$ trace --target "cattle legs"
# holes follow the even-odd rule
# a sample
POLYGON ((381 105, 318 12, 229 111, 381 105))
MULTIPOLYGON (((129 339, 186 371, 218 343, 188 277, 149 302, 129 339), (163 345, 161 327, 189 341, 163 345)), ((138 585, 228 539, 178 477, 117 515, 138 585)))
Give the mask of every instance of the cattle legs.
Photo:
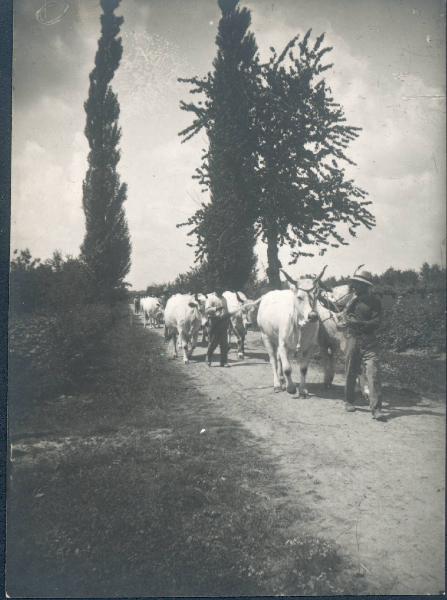
POLYGON ((296 394, 296 386, 293 382, 292 377, 292 369, 289 357, 289 349, 282 343, 280 343, 278 349, 278 356, 280 360, 283 373, 287 383, 286 387, 286 391, 290 394, 296 394))
POLYGON ((186 365, 188 363, 191 356, 192 350, 190 353, 188 346, 188 341, 187 337, 184 333, 180 333, 179 338, 179 344, 183 349, 183 361, 186 365))
POLYGON ((266 334, 262 333, 261 336, 268 353, 270 362, 273 372, 273 380, 274 392, 277 393, 281 391, 281 385, 280 380, 278 376, 278 371, 277 354, 276 349, 269 338, 266 334))
POLYGON ((273 372, 273 378, 274 392, 277 393, 285 389, 291 394, 296 393, 296 386, 293 382, 292 377, 292 369, 289 356, 289 349, 283 344, 279 344, 278 350, 266 334, 262 333, 262 338, 268 353, 273 372))
POLYGON ((241 332, 236 330, 238 356, 238 358, 243 359, 245 355, 244 345, 245 339, 245 332, 243 331, 241 332))
POLYGON ((168 348, 169 347, 169 343, 172 343, 172 347, 173 351, 172 358, 174 359, 178 357, 177 350, 177 332, 175 329, 168 327, 165 326, 164 334, 165 340, 168 344, 168 348))
POLYGON ((191 349, 189 354, 189 358, 191 358, 194 350, 197 345, 197 344, 199 332, 198 329, 196 332, 191 335, 191 349))
POLYGON ((323 364, 324 374, 324 387, 328 390, 331 386, 334 378, 335 372, 335 359, 336 349, 332 346, 323 343, 320 347, 320 352, 323 364))
POLYGON ((203 345, 207 345, 208 344, 209 332, 209 328, 207 320, 206 322, 202 323, 202 343, 203 345))
POLYGON ((191 358, 194 350, 197 344, 198 331, 194 333, 189 333, 181 332, 179 335, 179 339, 178 343, 183 349, 183 360, 186 365, 191 358))
POLYGON ((241 327, 237 326, 236 327, 232 326, 232 329, 235 334, 236 337, 237 347, 238 358, 243 359, 244 357, 244 349, 245 335, 245 331, 242 324, 241 323, 241 327))

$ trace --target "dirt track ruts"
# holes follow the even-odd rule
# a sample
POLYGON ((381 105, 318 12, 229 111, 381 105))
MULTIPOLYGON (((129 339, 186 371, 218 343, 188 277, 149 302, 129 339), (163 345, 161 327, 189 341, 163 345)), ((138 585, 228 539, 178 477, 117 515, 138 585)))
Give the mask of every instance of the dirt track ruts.
MULTIPOLYGON (((262 449, 279 459, 281 484, 287 488, 290 503, 300 502, 308 507, 310 517, 307 523, 296 523, 296 536, 305 531, 336 541, 358 566, 358 571, 366 580, 370 594, 439 594, 444 590, 445 404, 407 391, 388 388, 384 390, 384 408, 388 418, 386 423, 373 421, 367 406, 359 405, 355 413, 344 413, 342 401, 343 378, 336 375, 333 390, 323 390, 319 369, 312 365, 308 374, 310 398, 299 398, 283 393, 273 394, 271 369, 258 333, 249 332, 246 346, 247 358, 239 360, 234 349, 230 352, 230 369, 219 369, 217 360, 210 369, 204 361, 205 347, 197 347, 190 365, 180 365, 201 391, 208 395, 215 413, 238 420, 256 436, 262 449)), ((294 380, 298 381, 298 366, 294 363, 294 380)), ((161 336, 162 329, 154 331, 161 336)))

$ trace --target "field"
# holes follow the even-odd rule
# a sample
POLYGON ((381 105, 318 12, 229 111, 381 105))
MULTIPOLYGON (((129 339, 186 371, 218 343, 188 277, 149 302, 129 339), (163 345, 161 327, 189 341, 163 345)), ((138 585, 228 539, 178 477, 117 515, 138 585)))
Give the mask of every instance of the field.
POLYGON ((197 349, 195 361, 187 367, 168 360, 163 340, 123 312, 103 340, 106 351, 81 389, 46 394, 51 382, 40 381, 39 394, 33 387, 33 380, 13 371, 9 408, 11 455, 9 479, 7 590, 10 595, 58 597, 62 596, 237 595, 368 593, 437 593, 442 587, 443 544, 440 524, 443 518, 443 464, 444 406, 437 390, 429 398, 388 383, 385 400, 390 422, 382 424, 371 421, 365 406, 352 416, 341 411, 341 379, 337 376, 335 389, 329 396, 321 391, 318 362, 310 372, 312 399, 299 399, 272 394, 270 370, 256 333, 250 334, 248 359, 241 363, 231 357, 232 369, 207 368, 203 361, 204 348, 197 349))

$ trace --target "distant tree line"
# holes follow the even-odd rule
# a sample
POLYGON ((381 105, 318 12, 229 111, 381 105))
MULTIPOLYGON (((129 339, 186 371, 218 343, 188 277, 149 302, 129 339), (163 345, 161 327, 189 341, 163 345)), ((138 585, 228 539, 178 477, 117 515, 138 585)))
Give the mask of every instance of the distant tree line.
POLYGON ((67 306, 74 306, 88 302, 88 293, 86 273, 82 261, 71 256, 63 257, 60 251, 56 250, 50 259, 43 261, 39 258, 33 258, 28 248, 20 251, 15 250, 11 261, 10 282, 10 308, 13 313, 55 312, 67 306))
MULTIPOLYGON (((418 271, 413 269, 401 270, 390 267, 381 274, 373 274, 372 278, 377 293, 394 296, 416 293, 423 295, 429 292, 445 292, 446 280, 446 269, 436 264, 429 265, 426 261, 418 271)), ((150 285, 137 293, 157 296, 162 294, 187 293, 208 293, 214 290, 214 278, 208 267, 207 263, 203 263, 199 266, 193 267, 176 277, 174 281, 150 285)), ((246 284, 240 288, 231 288, 246 292, 251 298, 257 298, 271 289, 268 278, 259 278, 255 270, 251 274, 246 284)), ((323 283, 328 289, 348 283, 350 276, 335 277, 331 276, 324 279, 323 283)), ((281 282, 281 287, 288 288, 287 282, 281 282)))
MULTIPOLYGON (((374 274, 372 280, 376 287, 382 291, 392 293, 404 293, 419 292, 423 293, 427 289, 440 291, 445 289, 446 281, 446 269, 441 267, 437 264, 429 265, 426 261, 418 272, 413 269, 401 270, 390 267, 380 275, 374 274)), ((325 284, 330 287, 347 283, 349 277, 342 277, 338 278, 330 277, 325 279, 325 284)))

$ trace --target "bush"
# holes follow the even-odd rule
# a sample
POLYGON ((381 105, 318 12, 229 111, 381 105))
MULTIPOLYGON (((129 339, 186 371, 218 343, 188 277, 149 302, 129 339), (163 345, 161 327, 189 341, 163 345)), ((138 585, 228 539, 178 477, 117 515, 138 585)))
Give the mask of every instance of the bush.
POLYGON ((35 398, 80 388, 95 381, 95 375, 108 350, 105 340, 107 333, 117 317, 118 303, 123 294, 123 290, 116 290, 116 297, 110 300, 114 306, 92 302, 85 265, 78 259, 70 257, 63 258, 60 252, 54 252, 53 257, 43 263, 38 259, 33 259, 29 250, 14 251, 14 258, 11 264, 10 285, 10 318, 9 327, 10 347, 9 384, 10 396, 17 399, 21 394, 35 398))
POLYGON ((51 316, 45 315, 22 315, 11 318, 9 330, 9 390, 12 397, 31 394, 37 399, 43 395, 51 395, 80 389, 95 382, 97 373, 108 351, 106 336, 116 319, 116 314, 107 305, 78 305, 66 311, 60 311, 51 316))
POLYGON ((10 281, 10 312, 14 314, 32 313, 51 314, 55 311, 66 310, 71 307, 89 301, 87 277, 84 265, 77 259, 70 257, 63 259, 60 253, 56 251, 52 258, 43 263, 38 259, 33 259, 28 249, 19 252, 14 252, 15 257, 11 264, 10 281))
POLYGON ((388 349, 400 352, 410 349, 427 350, 439 353, 445 350, 446 329, 445 324, 445 290, 430 290, 421 291, 398 295, 391 308, 384 313, 384 321, 381 329, 380 338, 383 346, 388 349))
POLYGON ((92 304, 88 305, 82 305, 58 314, 49 331, 50 344, 57 352, 61 371, 64 375, 64 380, 71 385, 78 387, 82 382, 87 383, 94 381, 94 376, 107 351, 105 340, 107 334, 114 322, 114 315, 111 309, 105 305, 92 304))

